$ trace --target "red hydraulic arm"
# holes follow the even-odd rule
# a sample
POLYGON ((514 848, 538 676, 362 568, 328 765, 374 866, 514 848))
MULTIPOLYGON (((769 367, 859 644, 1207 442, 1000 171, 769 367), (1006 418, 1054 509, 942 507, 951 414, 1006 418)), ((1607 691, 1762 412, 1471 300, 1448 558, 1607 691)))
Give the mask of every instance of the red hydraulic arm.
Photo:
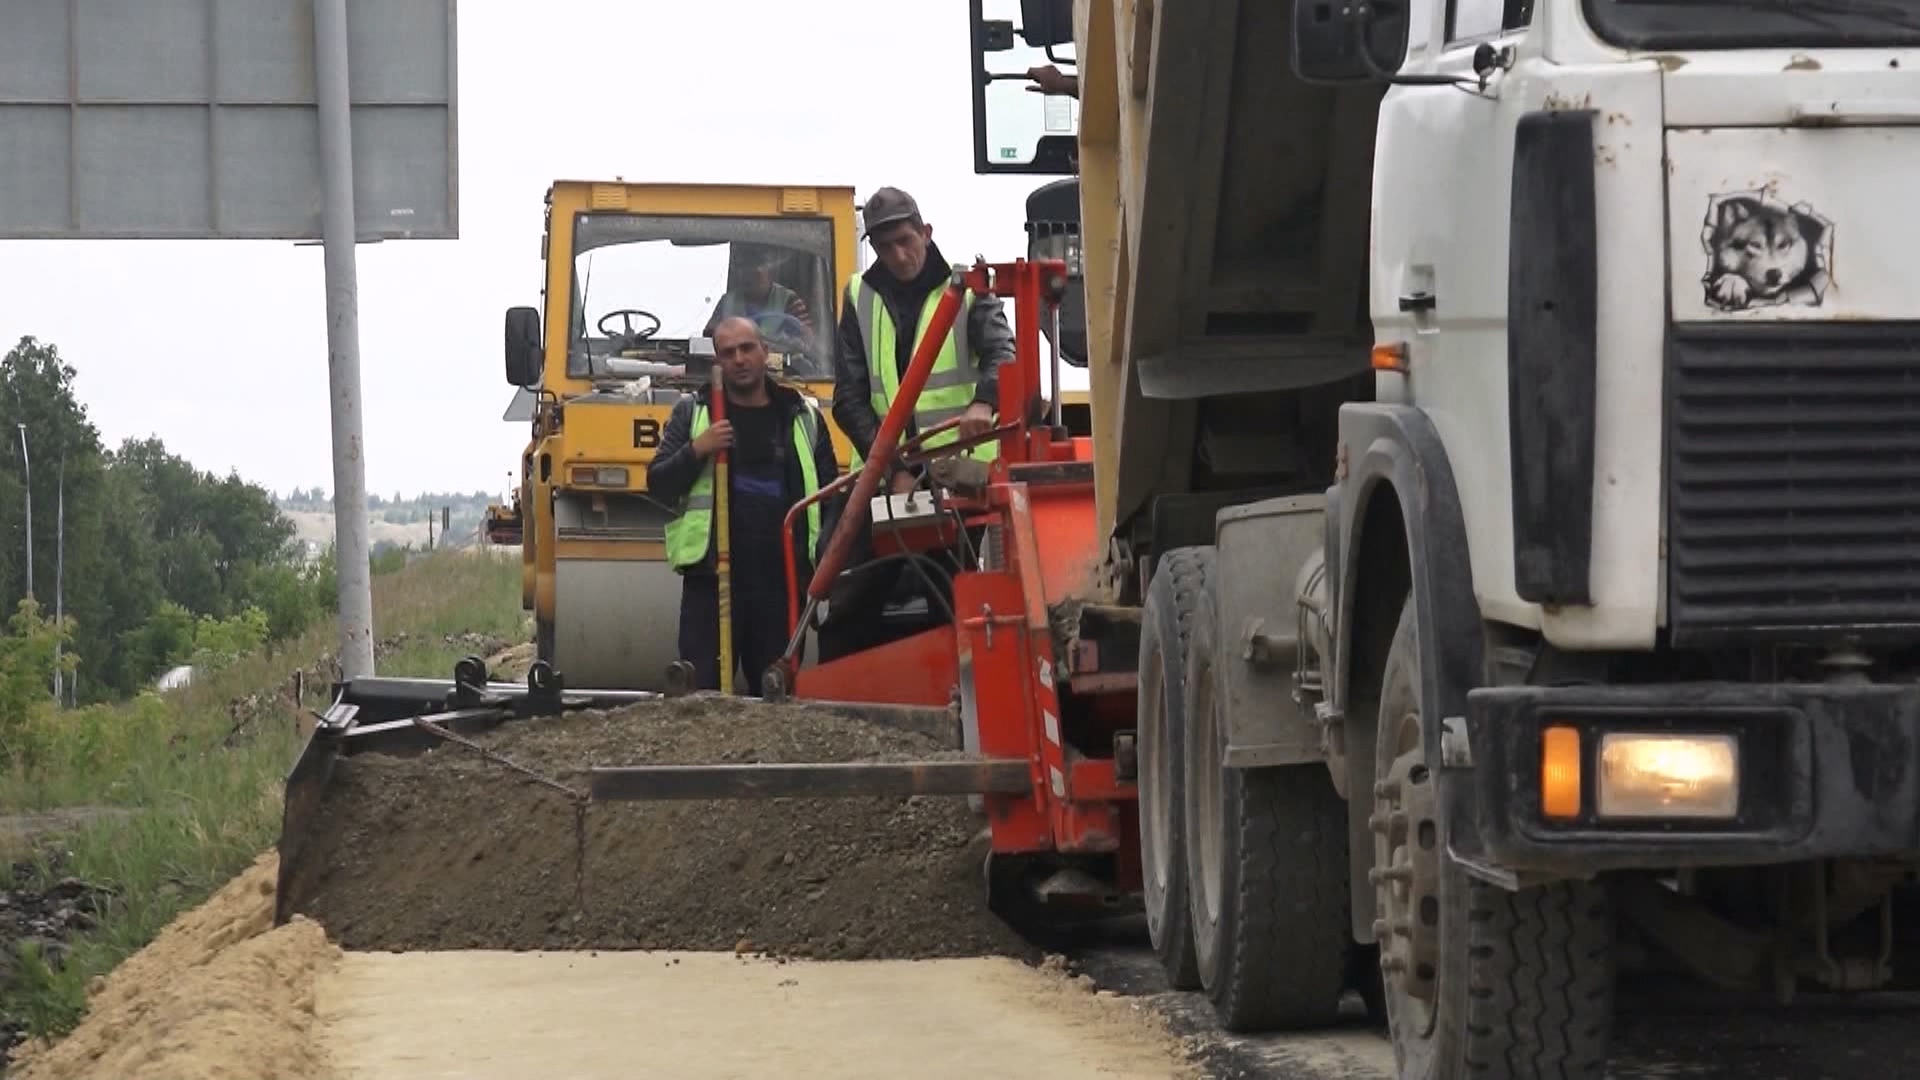
POLYGON ((1027 405, 1038 384, 1038 326, 1043 294, 1056 295, 1065 282, 1065 264, 1057 260, 1030 262, 1023 260, 1006 265, 978 261, 969 269, 956 269, 924 332, 860 470, 843 477, 790 508, 786 521, 787 536, 804 508, 841 491, 850 480, 853 486, 848 506, 808 584, 805 614, 798 610, 797 572, 790 545, 785 545, 791 639, 784 661, 797 655, 805 623, 846 565, 856 534, 867 526, 871 501, 899 447, 899 439, 913 413, 938 351, 950 332, 966 291, 1014 298, 1017 307, 1014 362, 1000 367, 1001 460, 1026 461, 1027 405))

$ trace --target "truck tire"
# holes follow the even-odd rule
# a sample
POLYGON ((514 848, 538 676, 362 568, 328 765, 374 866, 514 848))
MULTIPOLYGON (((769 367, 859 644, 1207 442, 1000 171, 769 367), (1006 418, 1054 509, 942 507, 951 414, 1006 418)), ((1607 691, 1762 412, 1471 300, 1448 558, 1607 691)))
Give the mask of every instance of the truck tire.
POLYGON ((1510 892, 1470 877, 1447 857, 1446 817, 1437 810, 1437 747, 1426 747, 1421 733, 1420 662, 1412 598, 1404 605, 1384 668, 1378 721, 1373 824, 1379 943, 1388 1019, 1399 1075, 1412 1080, 1502 1077, 1528 1080, 1602 1077, 1612 1021, 1613 923, 1603 885, 1591 882, 1558 883, 1510 892))
POLYGON ((1195 964, 1187 891, 1184 812, 1185 673, 1192 614, 1210 579, 1214 555, 1210 547, 1174 548, 1162 556, 1145 597, 1138 660, 1137 719, 1138 797, 1144 902, 1150 939, 1172 988, 1191 991, 1201 985, 1195 964))
POLYGON ((1231 1032, 1249 1032, 1328 1025, 1335 1021, 1348 979, 1350 928, 1347 811, 1323 764, 1229 770, 1224 764, 1227 725, 1216 667, 1218 634, 1212 588, 1208 589, 1194 615, 1186 679, 1187 706, 1186 795, 1188 878, 1197 970, 1220 1023, 1231 1032))

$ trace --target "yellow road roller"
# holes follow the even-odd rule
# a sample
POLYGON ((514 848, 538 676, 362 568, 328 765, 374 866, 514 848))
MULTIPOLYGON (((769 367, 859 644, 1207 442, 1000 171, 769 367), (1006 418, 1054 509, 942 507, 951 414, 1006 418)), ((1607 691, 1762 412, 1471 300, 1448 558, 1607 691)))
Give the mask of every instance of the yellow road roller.
MULTIPOLYGON (((517 396, 506 416, 531 425, 514 508, 489 519, 489 529, 503 540, 515 536, 523 552, 523 606, 535 615, 538 653, 570 686, 661 691, 676 655, 679 582, 665 559, 664 530, 672 509, 648 495, 646 471, 675 402, 704 383, 712 363, 712 326, 727 315, 745 315, 761 326, 775 377, 813 397, 829 417, 840 286, 858 267, 856 208, 853 188, 558 181, 548 188, 542 244, 543 307, 512 307, 505 318, 506 375, 517 396)), ((852 450, 844 434, 829 421, 838 459, 850 463, 852 450)))

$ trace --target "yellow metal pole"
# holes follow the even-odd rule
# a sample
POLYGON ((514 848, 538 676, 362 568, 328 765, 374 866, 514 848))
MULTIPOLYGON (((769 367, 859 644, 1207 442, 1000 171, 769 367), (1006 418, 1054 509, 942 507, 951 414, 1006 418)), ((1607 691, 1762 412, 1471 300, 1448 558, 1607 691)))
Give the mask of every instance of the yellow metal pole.
MULTIPOLYGON (((719 629, 719 680, 721 693, 729 696, 732 692, 734 663, 731 636, 730 566, 728 504, 728 450, 722 449, 716 454, 714 489, 714 523, 717 557, 716 561, 719 629)), ((721 366, 716 361, 711 372, 711 411, 715 424, 726 420, 726 403, 721 366)))

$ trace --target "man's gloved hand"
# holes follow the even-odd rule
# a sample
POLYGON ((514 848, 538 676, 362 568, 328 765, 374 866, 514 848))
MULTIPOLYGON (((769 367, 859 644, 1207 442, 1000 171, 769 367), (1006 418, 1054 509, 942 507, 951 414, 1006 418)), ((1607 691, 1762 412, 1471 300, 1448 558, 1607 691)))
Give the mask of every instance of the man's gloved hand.
POLYGON ((692 446, 695 453, 702 458, 709 458, 721 450, 730 448, 733 443, 733 432, 731 422, 727 420, 721 420, 711 425, 692 441, 692 446))
POLYGON ((958 437, 965 439, 983 434, 993 428, 994 410, 988 403, 976 401, 969 405, 962 417, 958 426, 958 437))

